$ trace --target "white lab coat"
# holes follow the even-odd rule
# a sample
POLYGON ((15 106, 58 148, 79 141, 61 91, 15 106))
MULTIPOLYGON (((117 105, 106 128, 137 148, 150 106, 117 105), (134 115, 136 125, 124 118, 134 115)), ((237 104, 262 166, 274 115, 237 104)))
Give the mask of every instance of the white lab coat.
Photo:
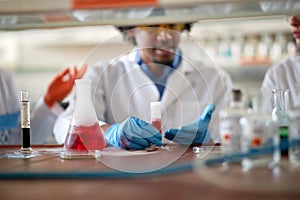
MULTIPOLYGON (((37 102, 31 114, 31 144, 40 144, 45 142, 46 138, 52 134, 53 126, 56 118, 58 114, 60 114, 63 110, 57 103, 53 108, 49 109, 45 104, 42 98, 37 102)), ((18 95, 16 87, 12 78, 10 74, 0 68, 0 115, 5 114, 13 113, 19 111, 20 111, 19 95, 18 95)), ((9 134, 8 139, 5 144, 21 144, 21 129, 20 125, 19 126, 9 130, 9 134)), ((21 120, 19 118, 19 125, 21 120)))
POLYGON ((298 92, 300 91, 300 55, 296 55, 296 56, 286 59, 276 64, 269 68, 265 75, 261 88, 265 97, 265 104, 264 104, 266 111, 271 112, 273 103, 272 93, 272 89, 289 89, 290 93, 289 98, 289 104, 290 108, 300 106, 300 100, 298 96, 298 92))
MULTIPOLYGON (((119 123, 125 120, 129 116, 135 116, 150 123, 150 102, 155 101, 159 101, 159 93, 155 85, 135 61, 136 51, 132 52, 108 63, 104 63, 89 67, 83 78, 89 78, 93 80, 94 102, 97 115, 101 123, 119 123)), ((216 113, 223 109, 229 100, 228 96, 232 86, 231 78, 223 71, 217 68, 204 66, 200 62, 189 59, 183 50, 182 60, 177 70, 171 73, 167 81, 163 95, 161 99, 163 111, 162 121, 163 131, 172 128, 177 128, 190 123, 200 116, 206 106, 210 103, 216 104, 216 113)), ((58 143, 63 143, 66 137, 71 118, 74 107, 74 102, 71 103, 67 110, 57 118, 54 128, 55 137, 58 143)), ((210 125, 211 135, 214 140, 218 140, 218 131, 219 127, 218 118, 218 114, 214 114, 212 122, 210 125)))

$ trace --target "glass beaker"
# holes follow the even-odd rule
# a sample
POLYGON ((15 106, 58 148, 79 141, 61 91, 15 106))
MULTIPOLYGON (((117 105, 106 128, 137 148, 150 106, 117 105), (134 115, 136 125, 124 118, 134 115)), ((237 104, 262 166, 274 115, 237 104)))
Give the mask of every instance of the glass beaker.
POLYGON ((288 156, 289 142, 289 118, 288 114, 289 100, 289 90, 287 89, 274 89, 272 90, 273 94, 273 104, 272 117, 273 121, 276 121, 279 131, 280 142, 281 156, 285 156, 286 157, 288 156))
POLYGON ((106 145, 101 127, 100 128, 94 107, 92 102, 91 87, 92 79, 75 79, 76 97, 76 101, 73 114, 71 123, 69 127, 67 136, 64 145, 64 150, 72 150, 68 152, 74 152, 74 154, 78 155, 78 153, 89 153, 95 150, 103 150, 106 145))

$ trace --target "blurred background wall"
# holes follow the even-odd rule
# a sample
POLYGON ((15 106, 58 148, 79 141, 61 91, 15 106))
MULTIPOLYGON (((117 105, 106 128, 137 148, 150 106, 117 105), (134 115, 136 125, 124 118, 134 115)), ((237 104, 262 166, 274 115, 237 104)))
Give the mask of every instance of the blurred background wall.
MULTIPOLYGON (((0 67, 5 69, 11 72, 17 84, 18 89, 27 89, 31 91, 33 105, 37 100, 43 94, 51 78, 61 70, 67 66, 77 65, 79 66, 86 62, 90 63, 99 60, 105 60, 117 57, 121 54, 129 50, 133 47, 124 41, 115 27, 111 26, 84 26, 86 27, 50 29, 41 29, 18 31, 0 31, 0 67), (94 48, 100 52, 95 55, 92 54, 94 48)), ((265 72, 273 63, 292 55, 297 51, 287 23, 285 19, 281 17, 267 17, 260 18, 221 20, 210 20, 195 23, 189 35, 202 45, 208 54, 218 67, 224 68, 232 77, 235 87, 244 89, 249 92, 255 92, 259 87, 265 72)))

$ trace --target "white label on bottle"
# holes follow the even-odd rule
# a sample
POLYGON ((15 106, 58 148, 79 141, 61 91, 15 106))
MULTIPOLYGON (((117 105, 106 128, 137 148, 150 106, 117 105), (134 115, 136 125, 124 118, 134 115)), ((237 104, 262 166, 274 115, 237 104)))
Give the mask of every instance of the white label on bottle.
POLYGON ((223 124, 220 129, 220 132, 222 139, 221 138, 222 144, 229 144, 233 147, 231 148, 238 148, 239 146, 239 136, 241 131, 239 121, 239 117, 237 118, 233 118, 225 119, 223 124))
POLYGON ((264 133, 267 134, 262 126, 258 125, 254 126, 256 125, 254 123, 253 132, 251 136, 251 147, 255 148, 260 147, 263 145, 263 135, 264 133))

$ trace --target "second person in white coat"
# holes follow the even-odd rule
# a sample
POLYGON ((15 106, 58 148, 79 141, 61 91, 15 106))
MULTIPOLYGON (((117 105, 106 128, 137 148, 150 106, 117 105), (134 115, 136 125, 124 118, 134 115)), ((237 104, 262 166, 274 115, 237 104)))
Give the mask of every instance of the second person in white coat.
MULTIPOLYGON (((270 67, 266 73, 262 85, 262 89, 265 93, 266 97, 265 109, 269 112, 271 112, 273 107, 272 100, 272 89, 289 89, 290 96, 289 107, 293 108, 300 106, 300 56, 298 53, 297 55, 290 57, 279 62, 270 67)), ((297 46, 300 47, 300 15, 298 16, 292 16, 287 19, 291 27, 291 31, 295 39, 297 46)))

